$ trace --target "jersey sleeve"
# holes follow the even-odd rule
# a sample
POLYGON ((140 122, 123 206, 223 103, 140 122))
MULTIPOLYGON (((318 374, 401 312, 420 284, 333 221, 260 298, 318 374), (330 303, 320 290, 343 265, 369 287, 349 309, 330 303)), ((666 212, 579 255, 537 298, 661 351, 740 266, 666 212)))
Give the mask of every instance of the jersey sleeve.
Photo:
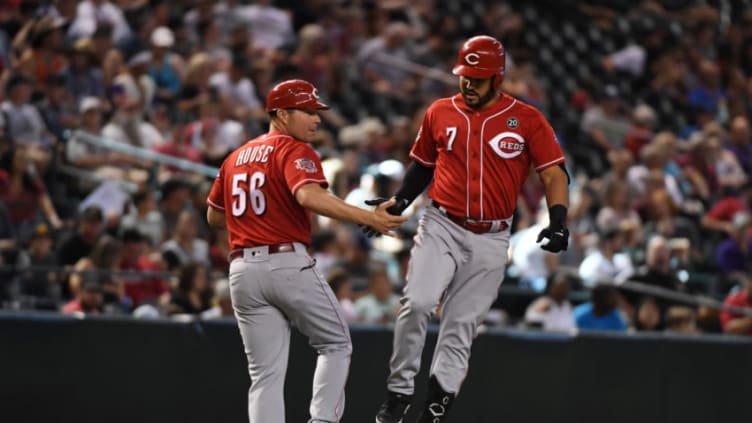
POLYGON ((540 172, 551 166, 560 164, 564 162, 565 158, 552 128, 540 112, 537 111, 531 118, 535 122, 531 125, 532 131, 529 137, 530 138, 529 147, 530 156, 534 167, 537 172, 540 172))
POLYGON ((411 158, 420 164, 426 167, 435 167, 438 153, 436 140, 434 138, 431 123, 433 113, 431 108, 429 108, 425 115, 413 146, 410 153, 411 158))
POLYGON ((286 182, 290 192, 294 195, 298 188, 309 183, 317 183, 325 189, 328 188, 328 183, 323 173, 323 169, 319 158, 316 152, 309 145, 302 142, 294 142, 289 148, 287 152, 281 156, 283 160, 281 164, 286 182))
POLYGON ((215 179, 207 199, 207 205, 219 210, 223 211, 225 210, 224 199, 224 178, 223 174, 226 161, 225 161, 220 168, 218 175, 215 179))

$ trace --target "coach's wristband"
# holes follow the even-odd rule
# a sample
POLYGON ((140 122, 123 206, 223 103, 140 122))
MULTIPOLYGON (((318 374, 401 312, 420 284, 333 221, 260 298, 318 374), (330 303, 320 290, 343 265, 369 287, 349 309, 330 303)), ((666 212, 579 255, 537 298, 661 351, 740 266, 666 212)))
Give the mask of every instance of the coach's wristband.
POLYGON ((550 227, 554 229, 559 228, 566 228, 567 208, 563 205, 557 204, 549 208, 550 227))

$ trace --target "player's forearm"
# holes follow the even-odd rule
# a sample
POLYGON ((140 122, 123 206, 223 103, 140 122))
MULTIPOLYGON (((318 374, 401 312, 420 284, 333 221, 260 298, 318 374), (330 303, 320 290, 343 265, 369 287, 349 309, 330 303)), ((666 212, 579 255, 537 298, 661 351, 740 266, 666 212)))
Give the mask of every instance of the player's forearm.
POLYGON ((566 172, 559 166, 553 166, 544 170, 540 175, 542 182, 544 185, 546 198, 549 208, 555 205, 561 205, 568 208, 569 206, 568 179, 566 172))
POLYGON ((404 199, 409 200, 406 206, 411 203, 423 192, 433 179, 434 168, 425 167, 413 161, 409 166, 403 179, 402 184, 395 195, 395 198, 399 200, 404 199))
POLYGON ((350 205, 328 191, 315 184, 307 184, 302 187, 296 192, 295 197, 299 204, 305 208, 317 214, 338 220, 346 220, 358 224, 362 224, 366 225, 370 223, 368 217, 370 212, 360 208, 350 205))

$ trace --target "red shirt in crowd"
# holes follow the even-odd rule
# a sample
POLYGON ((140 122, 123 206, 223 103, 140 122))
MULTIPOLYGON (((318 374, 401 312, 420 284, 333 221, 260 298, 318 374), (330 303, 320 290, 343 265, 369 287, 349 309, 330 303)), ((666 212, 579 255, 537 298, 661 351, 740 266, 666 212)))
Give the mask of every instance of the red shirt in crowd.
MULTIPOLYGON (((738 292, 730 295, 724 300, 724 305, 742 308, 747 308, 752 310, 752 303, 746 290, 742 290, 738 292)), ((725 329, 729 321, 736 318, 742 317, 731 312, 725 310, 721 312, 720 319, 721 326, 725 329)), ((747 333, 748 335, 752 335, 752 328, 747 333)))
MULTIPOLYGON (((163 279, 151 276, 145 277, 138 275, 132 276, 124 276, 122 279, 124 282, 125 295, 129 297, 133 302, 134 307, 139 305, 146 301, 155 300, 163 294, 168 292, 168 283, 163 279)), ((119 270, 148 271, 161 271, 160 267, 145 256, 140 256, 134 264, 123 264, 119 270)))

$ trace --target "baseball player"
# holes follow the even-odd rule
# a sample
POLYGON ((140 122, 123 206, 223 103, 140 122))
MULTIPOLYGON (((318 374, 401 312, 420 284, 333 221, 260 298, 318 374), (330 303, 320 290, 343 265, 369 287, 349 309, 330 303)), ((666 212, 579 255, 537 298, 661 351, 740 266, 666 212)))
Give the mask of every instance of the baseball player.
POLYGON ((287 366, 291 323, 307 336, 319 355, 314 377, 313 396, 310 406, 311 422, 339 422, 344 408, 344 390, 352 349, 348 330, 339 304, 323 277, 315 270, 315 262, 307 252, 311 236, 310 211, 333 218, 371 225, 378 232, 387 234, 408 219, 388 214, 383 206, 371 211, 349 205, 329 192, 318 156, 308 143, 313 139, 320 121, 318 111, 329 107, 320 102, 315 87, 304 80, 289 80, 276 85, 268 94, 266 108, 271 118, 270 131, 244 144, 226 158, 208 196, 207 220, 211 226, 227 227, 231 246, 229 277, 232 302, 247 356, 252 384, 249 391, 249 415, 251 423, 285 422, 283 388, 287 366))
MULTIPOLYGON (((501 42, 489 36, 476 36, 466 41, 461 47, 453 73, 459 76, 460 94, 437 100, 428 108, 410 155, 413 160, 395 197, 397 203, 387 210, 398 215, 433 181, 428 193, 431 202, 420 222, 407 276, 407 285, 396 325, 387 388, 389 394, 376 415, 376 423, 401 423, 412 402, 415 376, 418 372, 429 318, 444 295, 444 302, 436 348, 431 365, 427 399, 418 422, 443 422, 466 375, 472 342, 481 323, 495 299, 504 276, 512 217, 521 188, 532 164, 544 183, 551 224, 540 232, 537 241, 548 240, 541 248, 553 252, 566 251, 569 236, 566 224, 568 201, 568 175, 563 166, 565 159, 551 127, 538 110, 500 91, 505 65, 505 53, 501 42)), ((371 205, 383 204, 384 198, 366 202, 371 205)))

